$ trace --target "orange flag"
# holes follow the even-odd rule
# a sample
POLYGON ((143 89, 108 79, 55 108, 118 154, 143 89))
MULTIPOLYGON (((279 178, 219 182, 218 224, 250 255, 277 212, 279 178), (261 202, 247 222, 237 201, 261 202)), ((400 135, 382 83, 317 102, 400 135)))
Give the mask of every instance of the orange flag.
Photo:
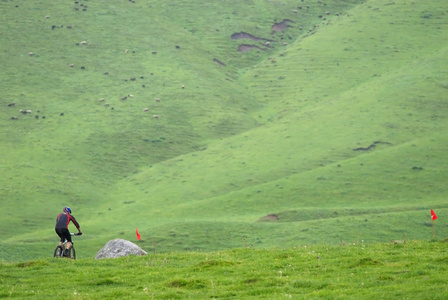
POLYGON ((137 228, 136 227, 136 231, 137 239, 140 240, 141 240, 141 237, 139 233, 137 228))
POLYGON ((431 216, 433 221, 437 219, 438 218, 433 210, 431 208, 431 216))

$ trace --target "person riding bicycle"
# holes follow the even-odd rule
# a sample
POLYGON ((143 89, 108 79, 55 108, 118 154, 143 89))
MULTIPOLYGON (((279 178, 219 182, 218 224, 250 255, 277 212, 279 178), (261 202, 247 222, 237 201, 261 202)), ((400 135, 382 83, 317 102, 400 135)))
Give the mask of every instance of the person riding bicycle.
POLYGON ((79 234, 83 234, 82 233, 79 223, 76 220, 74 216, 71 215, 71 211, 70 207, 65 207, 63 208, 63 212, 58 215, 56 221, 55 230, 60 239, 59 247, 60 246, 62 247, 64 241, 67 240, 66 249, 64 253, 64 256, 69 256, 69 252, 73 242, 72 242, 70 233, 68 229, 68 224, 69 226, 70 221, 75 225, 78 230, 79 234))

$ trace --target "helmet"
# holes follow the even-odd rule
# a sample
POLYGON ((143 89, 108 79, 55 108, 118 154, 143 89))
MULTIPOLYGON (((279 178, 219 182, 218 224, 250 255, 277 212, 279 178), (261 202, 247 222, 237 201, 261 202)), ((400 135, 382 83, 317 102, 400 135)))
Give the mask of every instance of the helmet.
POLYGON ((66 207, 68 206, 64 207, 63 212, 66 213, 71 214, 71 210, 70 207, 66 207))

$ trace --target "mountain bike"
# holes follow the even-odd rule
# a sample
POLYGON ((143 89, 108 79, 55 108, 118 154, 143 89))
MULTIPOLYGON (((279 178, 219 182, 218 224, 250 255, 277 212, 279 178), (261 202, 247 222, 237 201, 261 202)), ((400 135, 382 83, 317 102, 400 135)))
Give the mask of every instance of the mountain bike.
MULTIPOLYGON (((76 252, 73 243, 72 244, 71 248, 69 249, 69 253, 68 257, 67 256, 63 256, 64 252, 66 248, 67 240, 65 240, 62 246, 59 245, 55 248, 54 253, 54 257, 56 258, 61 257, 65 257, 69 258, 74 259, 76 259, 76 252)), ((70 233, 71 236, 77 236, 82 235, 79 233, 70 233)))

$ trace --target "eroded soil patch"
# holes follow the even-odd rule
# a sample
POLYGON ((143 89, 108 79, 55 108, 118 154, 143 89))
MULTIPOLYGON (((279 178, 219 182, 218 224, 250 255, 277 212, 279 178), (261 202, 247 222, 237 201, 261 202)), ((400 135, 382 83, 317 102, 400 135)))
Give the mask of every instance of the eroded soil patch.
POLYGON ((264 51, 263 49, 255 45, 243 44, 241 44, 240 46, 239 44, 238 51, 243 52, 247 52, 252 50, 255 49, 259 50, 264 51))
POLYGON ((292 23, 294 22, 288 19, 284 19, 283 21, 279 23, 274 23, 276 24, 272 25, 272 34, 274 34, 276 32, 282 32, 289 27, 292 27, 287 23, 292 23))
POLYGON ((242 32, 238 33, 235 33, 231 35, 231 39, 235 40, 238 39, 250 39, 256 41, 262 40, 265 41, 273 41, 271 40, 254 36, 248 33, 242 32))
POLYGON ((259 222, 263 222, 278 221, 279 219, 278 215, 274 214, 269 214, 265 216, 264 216, 259 219, 259 222))
POLYGON ((226 66, 226 64, 215 58, 212 60, 222 66, 226 66))

